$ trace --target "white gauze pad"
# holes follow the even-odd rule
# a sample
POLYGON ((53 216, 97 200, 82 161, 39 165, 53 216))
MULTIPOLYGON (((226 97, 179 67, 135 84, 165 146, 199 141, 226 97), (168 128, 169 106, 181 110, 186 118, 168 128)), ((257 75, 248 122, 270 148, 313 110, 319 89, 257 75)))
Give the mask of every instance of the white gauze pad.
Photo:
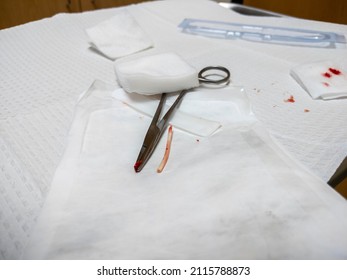
POLYGON ((166 92, 173 92, 185 89, 195 88, 199 85, 197 70, 191 66, 175 53, 163 53, 137 58, 117 61, 115 64, 115 69, 119 84, 123 87, 124 90, 130 93, 137 93, 147 95, 156 94, 166 92))

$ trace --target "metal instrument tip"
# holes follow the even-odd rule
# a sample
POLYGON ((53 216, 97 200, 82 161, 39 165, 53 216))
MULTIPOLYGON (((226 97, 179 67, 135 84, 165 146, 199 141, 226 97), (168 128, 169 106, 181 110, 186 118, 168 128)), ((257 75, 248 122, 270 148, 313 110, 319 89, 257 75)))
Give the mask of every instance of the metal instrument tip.
POLYGON ((136 163, 134 165, 134 169, 136 173, 140 172, 141 170, 140 165, 141 167, 142 161, 136 161, 136 163))

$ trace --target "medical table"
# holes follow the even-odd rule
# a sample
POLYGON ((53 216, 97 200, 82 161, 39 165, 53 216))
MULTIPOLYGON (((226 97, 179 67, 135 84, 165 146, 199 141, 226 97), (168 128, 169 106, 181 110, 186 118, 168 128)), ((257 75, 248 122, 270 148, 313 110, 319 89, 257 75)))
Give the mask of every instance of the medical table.
MULTIPOLYGON (((347 48, 314 48, 209 38, 182 33, 178 25, 186 18, 226 21, 337 32, 347 36, 347 26, 285 17, 260 17, 242 14, 207 0, 171 0, 150 2, 124 7, 73 14, 62 14, 0 31, 0 259, 36 258, 153 259, 312 259, 347 258, 347 205, 345 199, 326 184, 347 154, 347 99, 315 100, 290 76, 290 70, 297 65, 323 60, 346 62, 347 48), (142 52, 175 52, 199 70, 210 64, 226 66, 231 72, 230 92, 248 101, 256 123, 248 126, 227 125, 211 136, 197 136, 175 129, 170 160, 162 175, 150 170, 136 174, 132 167, 150 119, 113 97, 119 89, 114 69, 114 62, 91 48, 85 30, 113 16, 122 9, 129 11, 153 42, 154 48, 142 52), (122 148, 113 147, 117 141, 122 148)), ((193 99, 181 104, 192 105, 193 99)))

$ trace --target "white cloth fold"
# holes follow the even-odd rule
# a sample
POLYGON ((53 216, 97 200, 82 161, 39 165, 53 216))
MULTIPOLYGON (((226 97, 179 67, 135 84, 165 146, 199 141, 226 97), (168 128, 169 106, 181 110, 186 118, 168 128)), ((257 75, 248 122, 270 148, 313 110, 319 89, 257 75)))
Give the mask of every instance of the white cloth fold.
POLYGON ((331 61, 318 61, 320 62, 308 63, 294 67, 291 71, 291 74, 294 79, 311 95, 314 100, 319 98, 328 100, 336 98, 347 97, 347 73, 344 67, 339 63, 331 61))
POLYGON ((132 16, 125 8, 118 10, 116 15, 109 19, 104 21, 93 27, 86 29, 86 32, 89 38, 92 47, 111 59, 115 59, 147 49, 153 46, 153 43, 146 33, 145 33, 132 16))
POLYGON ((167 92, 173 92, 185 89, 190 89, 198 86, 199 84, 197 70, 187 63, 178 55, 172 52, 166 52, 142 57, 128 58, 125 60, 120 60, 115 63, 115 70, 119 84, 128 92, 149 95, 167 92))
POLYGON ((120 101, 112 97, 114 88, 97 81, 79 102, 69 137, 68 147, 54 177, 52 187, 25 255, 28 259, 236 259, 347 258, 347 223, 345 219, 347 208, 346 201, 324 183, 300 168, 274 144, 259 124, 247 125, 236 127, 226 120, 222 129, 210 137, 201 139, 175 129, 169 162, 161 174, 155 172, 165 149, 165 141, 161 141, 154 154, 141 173, 135 173, 132 167, 138 153, 149 121, 120 101))

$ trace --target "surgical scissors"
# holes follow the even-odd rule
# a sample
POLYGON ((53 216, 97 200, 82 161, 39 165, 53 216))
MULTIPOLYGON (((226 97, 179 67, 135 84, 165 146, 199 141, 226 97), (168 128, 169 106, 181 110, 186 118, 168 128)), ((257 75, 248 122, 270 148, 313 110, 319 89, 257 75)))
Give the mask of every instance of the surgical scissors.
MULTIPOLYGON (((159 104, 144 139, 143 144, 140 151, 137 159, 134 166, 135 172, 140 172, 143 168, 153 153, 169 123, 180 102, 185 95, 189 90, 185 89, 186 90, 182 90, 172 105, 159 122, 160 115, 166 101, 167 94, 165 93, 162 94, 159 104)), ((213 84, 219 85, 228 83, 230 79, 230 73, 228 69, 224 67, 220 66, 209 66, 202 69, 198 74, 198 79, 200 83, 213 84), (216 78, 210 78, 212 77, 218 77, 216 78)))

